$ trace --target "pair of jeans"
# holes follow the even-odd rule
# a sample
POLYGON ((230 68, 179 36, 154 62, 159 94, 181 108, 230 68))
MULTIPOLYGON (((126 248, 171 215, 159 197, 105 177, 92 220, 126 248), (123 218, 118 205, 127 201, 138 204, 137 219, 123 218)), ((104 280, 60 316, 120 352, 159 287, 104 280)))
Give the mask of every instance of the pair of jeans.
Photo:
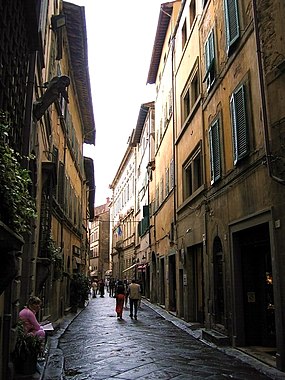
POLYGON ((135 299, 129 298, 130 306, 130 317, 132 317, 134 315, 136 318, 137 314, 138 304, 138 299, 135 299), (134 311, 134 314, 133 313, 134 311))

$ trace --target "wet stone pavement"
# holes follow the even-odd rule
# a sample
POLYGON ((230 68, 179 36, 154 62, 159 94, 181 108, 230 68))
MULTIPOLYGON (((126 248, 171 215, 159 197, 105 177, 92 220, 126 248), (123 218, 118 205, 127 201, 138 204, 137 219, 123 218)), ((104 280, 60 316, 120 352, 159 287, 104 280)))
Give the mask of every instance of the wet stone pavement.
POLYGON ((144 379, 166 379, 184 380, 197 379, 213 379, 218 380, 229 379, 252 380, 264 380, 274 378, 268 376, 244 362, 198 340, 160 315, 143 302, 138 314, 138 320, 132 320, 129 316, 129 309, 124 309, 123 320, 117 320, 115 310, 115 299, 106 294, 104 298, 97 297, 90 300, 89 304, 71 323, 60 338, 58 348, 63 351, 64 359, 63 380, 103 380, 118 379, 123 380, 144 379))

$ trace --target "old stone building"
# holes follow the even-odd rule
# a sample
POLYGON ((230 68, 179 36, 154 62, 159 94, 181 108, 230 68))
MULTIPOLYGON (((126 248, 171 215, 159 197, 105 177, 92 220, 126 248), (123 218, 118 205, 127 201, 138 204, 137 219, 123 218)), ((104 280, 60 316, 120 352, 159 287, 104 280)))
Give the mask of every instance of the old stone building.
MULTIPOLYGON (((284 182, 282 164, 283 157, 282 144, 282 90, 284 83, 284 47, 280 42, 284 35, 281 19, 284 14, 284 6, 278 1, 272 1, 268 9, 259 1, 242 2, 235 0, 198 2, 199 1, 183 1, 174 27, 169 23, 168 28, 171 38, 165 32, 164 44, 172 43, 172 75, 175 174, 174 197, 175 225, 173 259, 170 248, 165 256, 166 265, 159 265, 158 273, 159 288, 164 287, 164 294, 158 301, 172 311, 171 290, 174 281, 174 308, 179 316, 204 328, 202 336, 212 341, 231 344, 255 355, 257 350, 263 351, 268 348, 270 362, 274 361, 278 368, 284 370, 284 307, 283 300, 284 286, 281 274, 284 270, 282 228, 284 182)), ((155 70, 155 84, 158 91, 155 106, 157 124, 164 116, 159 100, 159 92, 167 72, 167 54, 161 49, 159 61, 161 71, 154 60, 149 68, 155 70)), ((161 167, 158 153, 155 158, 155 176, 162 176, 164 171, 161 167)), ((159 228, 159 209, 155 214, 155 229, 159 228)), ((171 150, 170 144, 160 139, 157 143, 171 150)), ((156 37, 154 51, 163 42, 156 37)), ((166 25, 159 19, 160 28, 166 25)), ((172 205, 168 212, 174 211, 172 205)))
POLYGON ((132 270, 135 266, 134 259, 135 261, 134 250, 135 246, 136 224, 134 216, 135 202, 135 191, 136 183, 135 178, 136 156, 131 141, 134 130, 129 139, 128 146, 120 165, 110 187, 113 193, 112 198, 110 214, 110 241, 112 264, 112 276, 116 279, 123 279, 126 272, 132 270))
POLYGON ((0 241, 3 257, 1 269, 0 316, 0 334, 1 380, 8 380, 12 378, 11 352, 15 343, 18 312, 26 303, 29 295, 38 295, 44 302, 38 319, 47 317, 52 321, 61 317, 70 303, 69 285, 75 271, 87 274, 89 257, 88 220, 93 217, 94 205, 94 175, 93 160, 83 157, 83 143, 95 144, 95 126, 92 107, 88 68, 84 8, 60 1, 0 1, 0 30, 1 36, 0 47, 1 73, 0 102, 1 120, 1 148, 0 158, 1 162, 0 205, 0 241))
MULTIPOLYGON (((284 158, 283 139, 284 117, 283 97, 284 87, 284 26, 285 4, 277 0, 267 2, 230 0, 210 1, 185 0, 169 2, 161 5, 147 82, 156 86, 155 109, 155 153, 151 163, 152 177, 149 181, 149 247, 143 247, 150 255, 149 265, 150 291, 149 298, 202 330, 204 338, 219 344, 228 344, 257 357, 262 351, 264 360, 281 370, 285 371, 284 258, 284 240, 282 230, 284 223, 284 158)), ((143 238, 137 230, 136 247, 140 248, 143 238)), ((137 262, 132 262, 130 268, 135 268, 137 262)), ((141 171, 137 176, 144 177, 141 171)), ((135 211, 139 207, 134 203, 135 211)))
POLYGON ((110 257, 109 253, 110 243, 110 217, 109 200, 108 197, 105 204, 95 207, 94 214, 94 218, 90 225, 90 250, 89 267, 90 275, 91 279, 97 280, 104 279, 109 276, 110 272, 110 257))

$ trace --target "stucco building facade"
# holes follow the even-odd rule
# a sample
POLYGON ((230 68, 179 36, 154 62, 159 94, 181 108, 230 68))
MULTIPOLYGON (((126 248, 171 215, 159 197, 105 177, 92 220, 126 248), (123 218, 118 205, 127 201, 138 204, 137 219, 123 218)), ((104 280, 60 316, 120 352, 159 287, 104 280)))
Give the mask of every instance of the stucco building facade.
MULTIPOLYGON (((257 351, 268 352, 270 363, 274 362, 278 369, 285 371, 284 298, 284 240, 282 235, 284 208, 283 98, 284 84, 284 17, 285 11, 283 2, 273 0, 268 2, 231 0, 209 1, 184 0, 162 4, 160 11, 147 82, 156 86, 154 140, 155 152, 151 164, 153 177, 149 181, 149 247, 144 249, 149 252, 149 298, 192 324, 193 328, 202 328, 204 338, 219 344, 228 344, 255 355, 257 351)), ((140 236, 136 240, 137 248, 142 240, 140 236)))
MULTIPOLYGON (((93 218, 94 204, 94 169, 92 159, 83 157, 83 143, 95 144, 95 125, 92 107, 88 68, 84 8, 60 1, 56 2, 40 1, 0 1, 1 20, 0 29, 2 37, 0 43, 1 71, 0 108, 6 115, 10 130, 2 146, 13 149, 14 157, 26 171, 22 181, 29 182, 28 193, 34 203, 34 212, 25 216, 25 231, 17 222, 20 213, 21 203, 18 204, 18 214, 7 217, 4 199, 16 200, 20 196, 19 187, 14 186, 13 191, 5 195, 6 188, 1 179, 1 227, 0 238, 3 255, 3 277, 1 274, 0 313, 1 322, 0 326, 1 379, 10 380, 13 376, 13 366, 11 362, 11 354, 16 340, 16 325, 19 311, 26 303, 30 295, 38 295, 42 300, 42 307, 38 319, 49 318, 52 322, 63 316, 65 310, 70 304, 70 282, 75 271, 87 274, 89 257, 88 219, 93 218)), ((6 165, 1 173, 5 179, 10 168, 6 165)), ((21 200, 24 206, 26 201, 27 195, 21 200)))

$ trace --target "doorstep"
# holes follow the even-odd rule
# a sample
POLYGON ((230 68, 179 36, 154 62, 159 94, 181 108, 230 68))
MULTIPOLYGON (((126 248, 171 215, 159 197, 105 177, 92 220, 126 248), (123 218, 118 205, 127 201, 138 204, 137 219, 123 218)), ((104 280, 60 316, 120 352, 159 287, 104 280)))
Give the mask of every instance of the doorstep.
POLYGON ((220 332, 214 330, 210 330, 202 329, 202 339, 209 342, 213 343, 217 346, 229 346, 230 343, 229 340, 228 336, 225 335, 220 333, 220 332))

